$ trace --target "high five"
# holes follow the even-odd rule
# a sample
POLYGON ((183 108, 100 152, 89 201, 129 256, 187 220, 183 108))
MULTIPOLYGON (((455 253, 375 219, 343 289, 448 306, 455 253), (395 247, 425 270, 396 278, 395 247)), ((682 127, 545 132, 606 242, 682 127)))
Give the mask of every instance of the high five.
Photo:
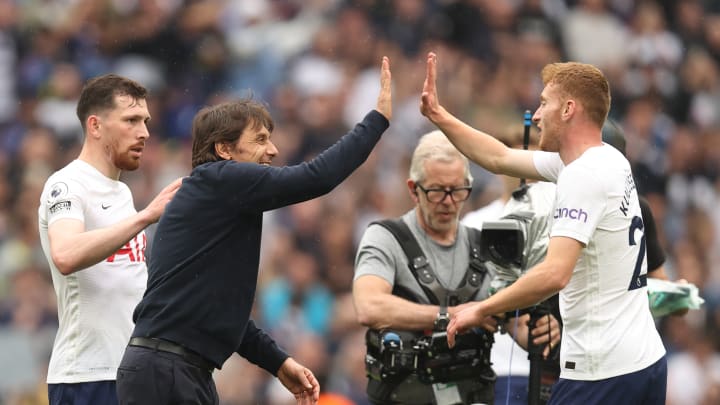
POLYGON ((541 73, 544 86, 533 121, 540 130, 540 151, 526 151, 510 149, 494 138, 463 123, 440 105, 436 88, 437 56, 431 52, 427 59, 427 72, 421 99, 420 112, 442 130, 461 152, 486 169, 496 173, 557 182, 554 212, 583 212, 583 215, 556 215, 552 220, 547 258, 529 271, 515 283, 484 301, 472 304, 452 318, 447 328, 449 345, 454 345, 456 335, 479 325, 485 316, 530 306, 560 291, 560 310, 564 321, 561 355, 561 378, 553 389, 551 404, 637 403, 665 404, 666 369, 665 351, 650 314, 645 283, 646 268, 644 258, 641 213, 629 163, 615 148, 602 142, 601 129, 610 108, 609 84, 601 71, 591 65, 573 62, 547 64, 541 73))

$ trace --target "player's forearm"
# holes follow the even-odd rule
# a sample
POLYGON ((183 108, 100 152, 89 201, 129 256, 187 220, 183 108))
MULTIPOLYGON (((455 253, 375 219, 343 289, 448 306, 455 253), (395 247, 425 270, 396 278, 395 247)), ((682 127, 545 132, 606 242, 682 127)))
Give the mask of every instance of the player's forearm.
POLYGON ((498 158, 504 154, 507 148, 505 145, 490 135, 474 128, 468 125, 451 114, 441 106, 438 113, 433 116, 433 122, 464 155, 482 167, 494 173, 501 173, 501 168, 498 162, 498 158))
POLYGON ((499 314, 518 309, 526 308, 534 305, 544 300, 560 291, 567 282, 563 279, 556 276, 556 272, 541 263, 521 277, 511 285, 499 291, 495 294, 482 302, 483 314, 499 314))
POLYGON ((51 246, 52 258, 55 265, 62 274, 67 275, 85 269, 106 259, 125 245, 152 222, 148 218, 146 213, 140 212, 126 219, 108 227, 72 234, 66 234, 61 236, 51 237, 51 246))

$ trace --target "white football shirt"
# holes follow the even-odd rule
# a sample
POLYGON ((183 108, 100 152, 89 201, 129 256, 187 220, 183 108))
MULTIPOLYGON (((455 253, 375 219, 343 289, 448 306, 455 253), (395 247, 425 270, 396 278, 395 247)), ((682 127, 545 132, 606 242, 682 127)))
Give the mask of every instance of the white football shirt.
POLYGON ((629 163, 621 153, 611 146, 605 144, 587 150, 577 159, 565 167, 557 153, 535 152, 534 159, 536 169, 546 179, 557 182, 557 192, 551 220, 551 238, 559 236, 574 238, 585 245, 569 283, 560 293, 560 309, 564 324, 561 353, 561 378, 577 380, 600 380, 641 370, 658 361, 666 353, 650 312, 646 286, 644 282, 647 273, 642 218, 635 185, 629 163))
POLYGON ((146 236, 144 230, 114 254, 99 263, 66 276, 60 273, 51 259, 48 237, 48 226, 58 219, 71 218, 83 221, 86 231, 110 226, 136 213, 130 189, 123 183, 108 178, 86 162, 75 160, 51 176, 47 181, 41 196, 39 211, 39 228, 42 246, 50 266, 58 306, 59 328, 56 336, 50 361, 47 379, 48 383, 74 383, 94 381, 115 380, 117 369, 133 328, 132 312, 146 290, 147 272, 145 258, 146 236))

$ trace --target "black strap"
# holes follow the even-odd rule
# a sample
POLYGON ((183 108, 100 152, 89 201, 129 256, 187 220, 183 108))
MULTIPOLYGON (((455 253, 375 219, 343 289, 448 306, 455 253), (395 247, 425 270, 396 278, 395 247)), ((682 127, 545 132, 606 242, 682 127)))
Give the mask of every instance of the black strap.
POLYGON ((469 267, 466 272, 465 276, 459 287, 454 291, 460 303, 468 302, 473 298, 481 286, 488 271, 482 260, 480 246, 481 232, 475 228, 467 227, 469 242, 469 248, 470 256, 469 267))
MULTIPOLYGON (((425 255, 407 224, 400 218, 371 222, 385 228, 396 238, 407 257, 410 270, 431 303, 437 305, 455 305, 466 302, 472 299, 480 288, 487 273, 487 269, 481 261, 479 245, 480 237, 480 232, 472 228, 467 228, 470 242, 470 264, 459 287, 454 290, 447 289, 440 284, 425 255)), ((406 296, 407 291, 403 291, 406 296)))
POLYGON ((437 277, 428 262, 426 257, 423 252, 408 226, 401 218, 376 221, 370 224, 377 224, 387 229, 396 239, 405 253, 408 260, 408 265, 411 272, 416 279, 429 300, 432 304, 439 305, 446 302, 447 291, 438 281, 437 277))

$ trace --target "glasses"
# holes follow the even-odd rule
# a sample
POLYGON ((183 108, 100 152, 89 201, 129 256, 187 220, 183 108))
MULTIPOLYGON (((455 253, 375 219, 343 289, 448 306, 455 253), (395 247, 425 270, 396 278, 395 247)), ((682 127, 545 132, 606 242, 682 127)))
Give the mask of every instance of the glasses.
POLYGON ((438 188, 426 189, 419 184, 414 185, 421 190, 425 194, 428 201, 434 203, 438 203, 444 200, 449 194, 453 202, 462 202, 468 199, 473 188, 469 186, 452 188, 448 189, 438 188))

